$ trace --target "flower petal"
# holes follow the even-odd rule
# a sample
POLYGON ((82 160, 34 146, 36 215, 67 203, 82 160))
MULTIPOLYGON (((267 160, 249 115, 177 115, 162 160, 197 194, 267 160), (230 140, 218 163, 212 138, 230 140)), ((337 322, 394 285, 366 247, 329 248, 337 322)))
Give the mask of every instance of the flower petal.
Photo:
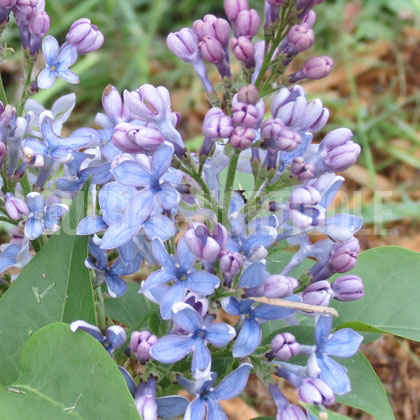
POLYGON ((101 242, 101 248, 106 249, 112 249, 116 248, 125 244, 133 238, 136 234, 139 229, 139 226, 131 226, 127 223, 123 222, 121 223, 117 223, 109 226, 104 235, 101 242))
POLYGON ((38 237, 42 235, 43 231, 43 227, 42 222, 38 219, 31 217, 26 221, 24 232, 26 237, 31 240, 37 239, 38 237))
POLYGON ((171 184, 165 182, 160 185, 161 191, 156 194, 158 200, 163 209, 168 210, 172 210, 177 208, 180 200, 180 196, 178 192, 171 184))
POLYGON ((184 420, 203 420, 205 419, 206 411, 206 404, 202 398, 198 397, 189 404, 187 408, 185 413, 184 420))
POLYGON ((59 53, 59 44, 57 40, 52 36, 48 36, 46 37, 45 37, 42 44, 42 48, 43 54, 45 58, 46 63, 50 66, 54 65, 56 61, 57 57, 59 53))
POLYGON ((315 330, 315 341, 317 348, 317 350, 322 351, 330 334, 332 326, 332 321, 333 321, 331 316, 324 315, 320 315, 316 323, 315 330))
POLYGON ((189 274, 186 281, 188 289, 203 296, 206 296, 212 294, 215 288, 219 287, 220 279, 216 276, 210 273, 203 271, 195 271, 189 274))
POLYGON ((44 68, 39 74, 37 78, 37 84, 40 89, 48 89, 53 86, 56 80, 56 73, 52 71, 48 68, 44 68))
POLYGON ((72 84, 76 84, 80 83, 80 80, 78 75, 72 71, 70 70, 59 70, 61 71, 57 72, 57 76, 69 83, 72 84))
POLYGON ((105 229, 107 229, 107 225, 100 216, 89 216, 81 220, 77 228, 77 235, 90 235, 96 233, 105 229))
POLYGON ((172 319, 177 326, 190 333, 193 333, 202 328, 202 320, 200 316, 195 309, 194 309, 189 305, 183 302, 179 302, 172 307, 172 313, 173 311, 172 319))
POLYGON ((258 346, 261 340, 262 331, 258 323, 253 319, 245 319, 241 329, 235 342, 232 354, 235 357, 243 357, 252 354, 258 346))
POLYGON ((179 281, 171 285, 161 300, 161 305, 160 309, 161 315, 163 319, 171 319, 172 315, 172 309, 173 305, 179 302, 183 302, 185 297, 186 289, 186 281, 179 281))
POLYGON ((33 138, 26 138, 23 144, 24 149, 25 148, 30 148, 36 154, 40 154, 44 155, 48 154, 48 149, 47 144, 33 138))
POLYGON ((231 326, 227 324, 223 323, 212 323, 206 330, 206 340, 210 342, 213 345, 218 347, 226 345, 230 341, 234 338, 236 334, 236 330, 231 326))
POLYGON ((70 328, 72 332, 76 332, 79 329, 83 330, 89 334, 97 340, 102 343, 104 342, 104 338, 99 328, 86 322, 82 320, 77 320, 79 321, 75 321, 70 324, 70 328))
POLYGON ((16 257, 20 250, 20 247, 16 245, 12 244, 11 244, 1 253, 0 258, 0 273, 4 271, 8 268, 16 264, 17 262, 16 257))
POLYGON ((208 403, 208 409, 207 420, 228 420, 228 419, 224 411, 220 405, 215 401, 209 398, 208 403))
POLYGON ((189 270, 195 261, 196 260, 196 256, 191 252, 186 243, 184 237, 183 237, 178 241, 177 250, 177 257, 180 263, 180 265, 185 271, 189 270))
POLYGON ((254 302, 251 300, 243 300, 241 301, 235 297, 227 297, 222 299, 221 304, 221 305, 225 312, 236 316, 248 313, 251 309, 252 306, 254 302))
POLYGON ((135 162, 131 161, 124 161, 113 169, 111 171, 117 181, 126 186, 137 187, 141 186, 146 187, 151 185, 155 182, 155 178, 141 165, 135 162))
POLYGON ((158 179, 162 176, 162 174, 166 172, 171 164, 174 152, 174 147, 169 143, 162 143, 158 148, 153 154, 151 164, 152 172, 154 176, 158 179))
POLYGON ((241 288, 247 287, 250 288, 257 287, 263 285, 266 274, 266 269, 264 264, 260 262, 252 264, 244 270, 241 276, 239 286, 241 288))
MULTIPOLYGON (((175 396, 168 396, 157 398, 156 401, 158 409, 158 417, 165 419, 172 419, 183 415, 185 412, 189 404, 189 400, 184 397, 173 395, 175 396)), ((199 417, 196 419, 199 420, 199 417)))
POLYGON ((195 339, 195 348, 193 352, 193 356, 192 361, 191 370, 193 373, 197 371, 206 371, 211 364, 211 357, 210 352, 207 347, 205 341, 201 339, 195 339))
POLYGON ((167 217, 163 215, 157 214, 156 215, 152 215, 144 222, 143 227, 147 235, 150 240, 157 238, 161 239, 162 241, 166 241, 175 235, 175 227, 173 222, 167 217))
POLYGON ((149 189, 147 188, 140 191, 135 192, 130 200, 128 204, 127 209, 125 216, 125 220, 129 225, 134 226, 138 226, 139 229, 148 216, 149 216, 152 209, 154 198, 154 193, 149 189))
POLYGON ((330 336, 325 345, 323 349, 325 353, 329 355, 338 357, 345 358, 349 357, 355 354, 358 350, 363 340, 363 336, 359 334, 353 330, 349 328, 345 328, 339 330, 330 336))
POLYGON ((235 397, 241 393, 247 384, 250 371, 253 366, 248 363, 244 363, 231 373, 222 380, 215 388, 212 392, 212 396, 214 400, 227 400, 235 397))
POLYGON ((116 275, 112 275, 107 273, 106 275, 105 273, 105 279, 108 291, 111 297, 116 298, 121 296, 125 293, 127 289, 127 285, 124 280, 119 277, 116 275))
POLYGON ((182 359, 189 353, 192 351, 195 341, 192 337, 176 335, 167 335, 158 340, 151 348, 150 353, 153 358, 163 363, 173 363, 182 359))
POLYGON ((166 268, 167 270, 175 273, 176 272, 176 268, 173 262, 165 248, 162 241, 159 239, 154 239, 152 242, 152 251, 154 256, 161 266, 166 268))
POLYGON ((165 269, 162 269, 151 273, 143 284, 140 293, 144 293, 149 290, 153 289, 160 286, 173 280, 176 278, 174 273, 165 269))
POLYGON ((320 377, 333 391, 335 393, 340 395, 349 392, 351 389, 351 384, 345 368, 337 362, 328 356, 324 355, 323 357, 317 359, 319 368, 321 369, 320 377))
POLYGON ((58 56, 57 59, 57 70, 59 73, 65 70, 66 70, 74 64, 77 60, 78 56, 77 52, 77 48, 72 45, 68 44, 60 51, 58 56))

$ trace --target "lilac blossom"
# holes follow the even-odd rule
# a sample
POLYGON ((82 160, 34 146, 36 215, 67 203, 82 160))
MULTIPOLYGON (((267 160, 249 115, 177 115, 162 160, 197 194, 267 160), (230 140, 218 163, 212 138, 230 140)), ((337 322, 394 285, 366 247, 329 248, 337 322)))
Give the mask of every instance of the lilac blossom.
MULTIPOLYGON (((260 343, 262 335, 262 331, 259 324, 266 321, 283 319, 293 314, 295 310, 278 306, 263 304, 253 307, 254 301, 250 300, 240 300, 234 297, 222 298, 222 307, 229 314, 243 317, 243 322, 239 333, 234 345, 233 352, 233 357, 243 357, 253 353, 260 343)), ((294 297, 290 300, 300 301, 300 297, 294 297)))
POLYGON ((46 64, 46 68, 39 73, 37 80, 37 84, 40 89, 47 89, 53 86, 58 76, 69 83, 74 84, 79 83, 79 77, 73 72, 69 68, 76 62, 78 57, 77 50, 73 45, 68 45, 60 50, 58 42, 53 36, 47 36, 42 43, 42 49, 46 64))
POLYGON ((179 301, 172 306, 172 319, 176 326, 189 335, 179 335, 171 334, 163 337, 156 342, 151 348, 150 353, 153 358, 163 363, 172 363, 182 359, 189 353, 193 353, 191 371, 205 371, 209 368, 211 361, 211 357, 210 352, 207 347, 207 342, 218 348, 225 345, 235 337, 235 332, 234 328, 224 323, 213 323, 209 324, 205 323, 198 313, 189 305, 179 301))
POLYGON ((248 363, 242 363, 239 367, 224 378, 218 385, 212 388, 216 378, 214 374, 207 380, 197 385, 193 382, 181 377, 178 378, 178 383, 185 387, 191 395, 195 396, 195 399, 189 403, 185 413, 184 420, 215 420, 226 420, 227 418, 222 408, 218 403, 218 401, 231 399, 239 395, 243 390, 247 384, 249 375, 252 365, 248 363))
POLYGON ((160 305, 160 311, 163 318, 169 320, 172 316, 171 309, 175 303, 183 302, 187 291, 188 290, 204 296, 212 294, 215 288, 219 287, 220 282, 219 278, 212 274, 205 271, 199 271, 194 269, 195 255, 191 253, 183 238, 178 243, 176 255, 169 255, 160 239, 154 239, 152 242, 152 248, 154 256, 161 266, 161 269, 150 274, 140 289, 140 293, 144 293, 152 289, 172 281, 173 282, 162 298, 160 305))

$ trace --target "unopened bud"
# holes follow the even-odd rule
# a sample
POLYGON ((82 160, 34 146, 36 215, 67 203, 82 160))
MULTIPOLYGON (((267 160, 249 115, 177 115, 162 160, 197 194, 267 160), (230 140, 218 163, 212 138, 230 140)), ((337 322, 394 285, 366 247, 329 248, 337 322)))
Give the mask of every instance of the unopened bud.
POLYGON ((296 339, 294 335, 290 333, 281 333, 283 334, 278 334, 272 339, 271 346, 272 350, 275 357, 282 361, 287 361, 293 357, 299 354, 300 350, 300 346, 296 339))

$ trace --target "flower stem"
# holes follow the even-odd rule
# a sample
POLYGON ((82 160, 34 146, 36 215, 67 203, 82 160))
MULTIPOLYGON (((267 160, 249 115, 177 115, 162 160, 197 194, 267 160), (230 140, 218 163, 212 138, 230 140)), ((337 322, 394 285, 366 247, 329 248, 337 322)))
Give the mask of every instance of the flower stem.
POLYGON ((0 221, 15 225, 17 226, 19 222, 19 221, 14 220, 7 217, 0 216, 0 221))
POLYGON ((8 102, 7 100, 7 96, 4 87, 3 81, 1 75, 0 76, 0 101, 4 104, 2 105, 6 106, 8 102))
POLYGON ((228 214, 231 200, 233 191, 233 189, 239 157, 241 150, 236 149, 230 161, 228 169, 227 177, 225 185, 223 199, 223 203, 222 220, 219 220, 220 223, 225 223, 229 224, 228 221, 228 214))
POLYGON ((24 49, 24 69, 25 75, 23 89, 20 102, 17 111, 17 115, 20 116, 22 115, 26 102, 29 96, 28 90, 32 80, 32 74, 33 68, 37 58, 37 56, 31 56, 28 49, 24 49))
POLYGON ((106 327, 106 320, 104 303, 103 294, 100 286, 94 289, 96 300, 95 302, 96 310, 97 325, 101 331, 105 331, 106 327))

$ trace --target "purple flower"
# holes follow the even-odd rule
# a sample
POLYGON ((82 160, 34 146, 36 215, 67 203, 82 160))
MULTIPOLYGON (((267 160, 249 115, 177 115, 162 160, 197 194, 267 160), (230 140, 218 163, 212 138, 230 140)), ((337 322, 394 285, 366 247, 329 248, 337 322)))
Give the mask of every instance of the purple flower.
POLYGON ((72 332, 76 332, 78 330, 83 330, 94 338, 102 344, 111 356, 115 350, 124 345, 127 339, 125 330, 121 326, 115 325, 111 326, 106 329, 106 334, 104 337, 99 328, 84 321, 79 320, 71 323, 70 328, 72 332))
POLYGON ((97 278, 95 282, 98 286, 104 278, 108 291, 111 297, 116 298, 121 296, 127 291, 127 285, 121 276, 135 273, 141 266, 143 260, 142 256, 135 251, 134 255, 130 261, 126 261, 120 257, 108 268, 108 256, 106 251, 100 248, 100 246, 95 243, 94 239, 89 239, 89 253, 91 256, 86 259, 85 264, 88 268, 95 270, 97 278))
POLYGON ((157 150, 157 149, 164 141, 163 135, 157 130, 155 128, 138 125, 131 123, 119 123, 114 129, 112 140, 113 144, 125 153, 151 153, 157 150))
POLYGON ((18 220, 22 218, 23 215, 28 215, 30 211, 25 201, 20 198, 16 197, 11 193, 7 192, 5 196, 5 208, 10 218, 14 220, 18 220))
POLYGON ((315 36, 313 31, 306 23, 303 23, 292 26, 290 30, 287 37, 288 45, 289 48, 287 52, 291 55, 295 55, 308 49, 312 46, 315 40, 315 36))
POLYGON ((248 0, 224 0, 224 7, 226 15, 231 22, 235 22, 238 16, 241 11, 248 10, 248 0))
POLYGON ((267 277, 264 281, 264 296, 271 298, 283 298, 291 295, 296 287, 298 287, 298 282, 295 278, 288 276, 284 276, 280 274, 275 274, 267 277))
POLYGON ((260 18, 258 12, 254 9, 250 9, 248 10, 241 10, 236 17, 235 24, 235 33, 236 37, 243 36, 251 38, 257 34, 259 29, 260 22, 260 18))
MULTIPOLYGON (((223 298, 221 303, 224 310, 228 313, 236 316, 241 315, 243 318, 243 323, 234 345, 233 352, 233 357, 243 357, 252 354, 256 349, 260 343, 262 335, 262 331, 259 324, 266 321, 283 319, 293 314, 295 310, 291 309, 267 304, 260 304, 253 309, 254 300, 240 300, 234 297, 228 298, 223 298)), ((296 301, 300 301, 299 297, 292 297, 289 299, 296 301)))
POLYGON ((347 276, 342 276, 336 279, 332 285, 332 287, 334 294, 334 298, 341 301, 351 301, 361 299, 364 295, 364 287, 363 282, 361 278, 355 275, 345 275, 347 276))
POLYGON ((150 355, 150 350, 152 347, 158 340, 157 336, 153 335, 149 331, 145 330, 140 332, 135 330, 131 335, 130 340, 130 348, 136 355, 140 363, 145 363, 150 360, 151 356, 150 355))
POLYGON ((192 364, 191 368, 192 372, 205 371, 210 368, 211 360, 210 352, 207 348, 207 342, 219 348, 225 345, 234 338, 235 334, 234 328, 224 323, 205 323, 198 313, 189 305, 179 301, 172 306, 172 319, 176 326, 189 335, 179 335, 171 334, 163 337, 154 344, 150 351, 151 356, 155 359, 163 363, 173 363, 184 358, 189 353, 193 352, 192 364))
POLYGON ((287 333, 277 334, 271 342, 271 346, 273 354, 273 356, 282 361, 286 361, 295 356, 299 354, 300 350, 300 344, 296 340, 295 335, 285 332, 287 333))
POLYGON ((302 69, 295 73, 290 76, 290 82, 294 83, 302 79, 317 80, 328 76, 332 69, 333 61, 330 57, 326 56, 321 56, 308 59, 305 63, 302 69))
POLYGON ((277 412, 276 420, 307 420, 307 417, 304 411, 299 407, 295 405, 289 403, 287 399, 281 392, 276 385, 270 384, 269 389, 273 399, 278 411, 277 412))
POLYGON ((254 46, 249 38, 244 36, 241 36, 236 38, 232 38, 230 42, 230 47, 235 56, 239 61, 244 62, 246 66, 250 68, 255 65, 255 60, 254 56, 255 50, 254 46))
POLYGON ((46 207, 44 198, 38 192, 31 192, 27 197, 27 204, 30 211, 25 224, 25 236, 30 240, 36 239, 43 234, 44 231, 51 233, 59 230, 59 219, 69 211, 68 207, 63 204, 53 204, 46 207))
POLYGON ((47 36, 42 43, 42 49, 46 64, 46 68, 39 73, 37 80, 37 84, 40 89, 47 89, 53 86, 58 76, 69 83, 74 84, 79 83, 79 77, 73 72, 69 68, 76 62, 78 57, 77 50, 74 46, 68 45, 61 49, 60 50, 58 42, 53 36, 47 36))
POLYGON ((25 138, 23 145, 23 153, 26 160, 30 162, 32 160, 37 156, 47 157, 60 162, 70 162, 73 158, 73 154, 72 152, 88 145, 91 141, 91 137, 85 136, 60 137, 55 133, 53 125, 53 114, 49 111, 45 111, 40 115, 41 126, 41 130, 43 141, 31 137, 25 138))
POLYGON ((153 153, 149 168, 143 161, 139 163, 127 160, 123 162, 111 171, 117 181, 123 185, 129 187, 144 187, 141 192, 143 196, 148 196, 156 199, 161 207, 165 210, 171 210, 177 207, 180 200, 180 195, 174 186, 180 182, 179 171, 167 171, 171 164, 174 152, 174 147, 168 143, 164 143, 153 153))
POLYGON ((193 24, 193 30, 199 39, 199 40, 203 40, 207 36, 211 37, 219 41, 225 50, 227 49, 229 42, 231 28, 229 24, 225 19, 219 18, 210 14, 204 16, 203 20, 196 20, 193 24))
POLYGON ((189 251, 184 239, 181 238, 177 247, 177 255, 169 255, 164 246, 161 240, 155 238, 152 242, 153 255, 162 267, 161 269, 150 274, 140 289, 140 293, 144 293, 152 289, 172 281, 173 282, 162 297, 160 304, 160 308, 161 314, 164 319, 170 319, 172 316, 171 310, 173 305, 179 302, 183 302, 185 297, 186 291, 189 290, 203 296, 211 295, 215 288, 219 286, 220 280, 216 276, 205 271, 198 271, 193 268, 196 256, 189 251))
POLYGON ((215 381, 214 374, 210 379, 205 381, 197 390, 194 384, 182 377, 178 377, 178 381, 181 385, 186 386, 191 394, 197 396, 194 400, 190 402, 185 413, 184 420, 215 420, 223 420, 228 419, 221 406, 217 402, 221 400, 227 400, 235 397, 241 393, 247 384, 249 375, 252 365, 245 362, 224 378, 216 387, 212 387, 215 381))
POLYGON ((316 378, 304 378, 298 388, 298 394, 299 400, 305 403, 319 405, 331 405, 335 403, 334 394, 332 390, 325 382, 320 379, 316 378))
POLYGON ((66 36, 67 43, 77 48, 77 53, 81 55, 97 50, 101 47, 104 41, 104 37, 102 33, 98 29, 96 25, 91 24, 90 19, 86 18, 82 18, 77 20, 72 24, 66 36))
POLYGON ((324 306, 328 306, 330 301, 334 294, 331 288, 330 283, 326 280, 322 280, 311 284, 306 288, 302 294, 302 299, 303 303, 314 305, 324 306))
POLYGON ((318 365, 321 371, 320 377, 337 395, 345 394, 351 390, 351 385, 345 368, 329 356, 344 358, 352 356, 357 352, 360 345, 363 340, 363 336, 351 329, 345 328, 331 334, 332 322, 332 316, 321 315, 318 319, 315 328, 316 357, 318 365))

